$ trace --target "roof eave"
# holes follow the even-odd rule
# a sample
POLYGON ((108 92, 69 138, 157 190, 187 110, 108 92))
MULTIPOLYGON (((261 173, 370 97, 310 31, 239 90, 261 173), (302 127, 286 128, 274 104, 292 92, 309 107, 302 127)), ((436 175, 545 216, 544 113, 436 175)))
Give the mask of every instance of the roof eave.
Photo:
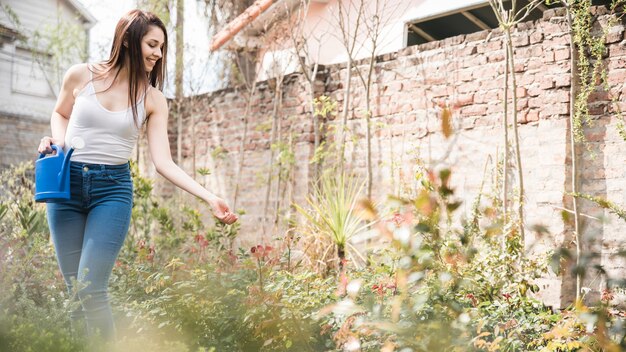
POLYGON ((97 20, 79 1, 75 0, 64 0, 85 20, 84 22, 84 26, 86 29, 90 29, 92 27, 97 23, 97 20))

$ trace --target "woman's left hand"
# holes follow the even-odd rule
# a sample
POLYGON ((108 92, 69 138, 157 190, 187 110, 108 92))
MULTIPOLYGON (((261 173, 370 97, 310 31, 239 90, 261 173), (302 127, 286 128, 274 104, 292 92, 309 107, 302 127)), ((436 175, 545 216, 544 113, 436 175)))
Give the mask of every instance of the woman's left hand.
POLYGON ((231 224, 237 221, 238 219, 237 215, 231 212, 229 207, 226 202, 222 199, 218 197, 215 197, 208 201, 208 202, 212 209, 212 213, 217 219, 226 224, 231 224))

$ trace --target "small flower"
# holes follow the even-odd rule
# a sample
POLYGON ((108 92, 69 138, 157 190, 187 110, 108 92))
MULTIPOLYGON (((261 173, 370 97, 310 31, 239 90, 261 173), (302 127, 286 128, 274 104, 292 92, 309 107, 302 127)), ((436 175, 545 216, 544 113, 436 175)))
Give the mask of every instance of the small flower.
POLYGON ((471 301, 473 306, 477 306, 478 302, 478 301, 474 295, 470 293, 468 293, 465 297, 471 301))
POLYGON ((612 291, 608 289, 605 289, 602 291, 601 298, 602 301, 607 303, 613 300, 614 299, 614 295, 612 291))
POLYGON ((155 253, 155 247, 153 243, 152 245, 150 245, 146 258, 149 262, 153 262, 155 253))
POLYGON ((233 252, 232 250, 229 250, 227 254, 228 258, 231 263, 235 263, 237 261, 237 257, 233 252))
POLYGON ((253 257, 260 259, 267 257, 273 249, 273 247, 269 246, 258 245, 253 247, 252 247, 250 251, 251 251, 253 257))
POLYGON ((199 234, 197 234, 194 238, 195 242, 197 242, 201 249, 203 249, 207 247, 209 243, 203 235, 199 234))
POLYGON ((404 220, 401 214, 397 212, 395 212, 390 221, 394 223, 395 223, 396 226, 399 226, 404 220))
POLYGON ((503 296, 507 301, 511 301, 510 300, 512 297, 512 295, 508 293, 504 293, 503 296))
POLYGON ((372 292, 377 293, 377 294, 382 296, 384 292, 384 289, 382 285, 375 284, 373 285, 372 286, 372 292))

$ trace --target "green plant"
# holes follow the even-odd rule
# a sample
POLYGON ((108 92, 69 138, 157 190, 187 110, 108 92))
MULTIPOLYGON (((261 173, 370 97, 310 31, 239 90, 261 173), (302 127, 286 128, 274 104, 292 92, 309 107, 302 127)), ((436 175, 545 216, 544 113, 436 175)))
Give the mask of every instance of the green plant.
POLYGON ((320 236, 330 240, 331 245, 326 248, 322 261, 326 259, 326 253, 334 246, 339 263, 339 267, 342 268, 347 257, 356 263, 362 263, 366 260, 350 242, 353 238, 368 228, 370 224, 365 223, 359 213, 357 205, 362 192, 364 183, 344 174, 338 177, 327 172, 322 177, 320 186, 315 187, 312 195, 307 198, 309 209, 295 204, 296 209, 304 216, 306 222, 302 230, 312 236, 320 236))

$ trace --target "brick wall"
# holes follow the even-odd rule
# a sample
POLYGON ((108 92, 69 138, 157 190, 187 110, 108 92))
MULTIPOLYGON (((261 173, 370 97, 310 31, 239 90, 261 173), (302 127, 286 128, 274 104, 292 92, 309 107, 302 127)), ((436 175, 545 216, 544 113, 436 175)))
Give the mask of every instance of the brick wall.
POLYGON ((0 170, 4 170, 12 165, 20 163, 28 160, 33 161, 38 157, 37 148, 42 137, 50 134, 50 128, 49 121, 45 121, 39 117, 34 117, 4 113, 0 114, 0 125, 3 129, 2 133, 5 138, 0 156, 0 170))
MULTIPOLYGON (((503 94, 504 60, 502 31, 494 30, 460 36, 409 48, 379 57, 377 61, 372 92, 373 118, 372 158, 374 165, 374 198, 381 200, 387 195, 410 188, 417 159, 432 167, 450 167, 453 171, 453 182, 458 196, 465 200, 463 211, 468 211, 483 179, 491 180, 491 172, 503 152, 503 94), (454 136, 446 140, 441 133, 438 104, 445 101, 454 105, 454 136)), ((571 243, 571 227, 562 220, 561 209, 572 207, 564 193, 570 189, 569 130, 569 42, 566 23, 561 10, 546 11, 543 20, 521 24, 513 34, 517 83, 519 129, 525 190, 526 225, 543 224, 549 229, 551 236, 538 238, 528 230, 527 246, 535 252, 545 252, 558 245, 571 243)), ((611 88, 609 93, 599 91, 593 94, 592 112, 594 123, 585 129, 589 143, 581 153, 582 192, 606 198, 618 204, 626 205, 626 147, 616 128, 618 117, 610 101, 613 97, 624 111, 623 95, 626 90, 626 46, 623 23, 611 30, 607 40, 608 52, 607 67, 611 88)), ((206 180, 209 187, 232 202, 248 92, 239 86, 201 97, 206 107, 195 114, 195 142, 190 136, 190 123, 186 123, 183 167, 190 171, 192 144, 196 146, 196 167, 210 167, 214 173, 206 180), (221 147, 225 152, 218 157, 210 153, 221 147)), ((246 139, 243 144, 244 161, 237 207, 243 209, 241 243, 255 243, 280 235, 281 229, 271 231, 273 209, 266 218, 264 209, 270 153, 268 124, 274 108, 273 81, 261 83, 253 97, 246 139), (266 235, 261 235, 265 223, 266 235)), ((270 192, 270 210, 280 200, 282 209, 287 209, 288 198, 301 202, 307 191, 313 136, 304 81, 298 74, 286 77, 282 105, 277 109, 283 136, 293 133, 293 144, 296 155, 295 175, 277 197, 275 179, 270 192)), ((623 277, 625 262, 611 256, 624 242, 626 225, 614 216, 586 201, 582 201, 583 224, 587 249, 601 250, 601 262, 613 276, 623 277)), ((348 142, 345 157, 351 170, 364 175, 365 159, 364 91, 357 76, 353 76, 353 92, 349 126, 356 142, 348 142)), ((563 281, 553 275, 542 280, 542 298, 550 304, 559 305, 571 299, 572 281, 567 275, 563 281)), ((319 80, 324 93, 338 101, 341 111, 346 65, 336 65, 325 69, 319 80)), ((595 289, 602 287, 603 281, 591 273, 584 283, 595 289)), ((606 22, 601 16, 598 25, 606 22)), ((510 177, 515 184, 516 175, 510 177)))

